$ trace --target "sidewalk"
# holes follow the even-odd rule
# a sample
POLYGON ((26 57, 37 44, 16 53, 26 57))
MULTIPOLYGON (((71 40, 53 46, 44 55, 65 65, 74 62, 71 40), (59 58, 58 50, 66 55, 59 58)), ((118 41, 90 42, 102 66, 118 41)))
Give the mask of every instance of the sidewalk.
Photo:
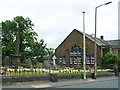
POLYGON ((75 79, 67 80, 69 79, 65 80, 59 80, 56 82, 52 82, 48 81, 44 82, 33 83, 27 84, 11 85, 4 86, 1 88, 51 88, 49 87, 54 88, 66 86, 77 85, 92 83, 99 82, 101 82, 113 80, 118 80, 118 77, 111 76, 109 77, 102 77, 95 79, 93 79, 89 78, 85 80, 81 79, 75 79))

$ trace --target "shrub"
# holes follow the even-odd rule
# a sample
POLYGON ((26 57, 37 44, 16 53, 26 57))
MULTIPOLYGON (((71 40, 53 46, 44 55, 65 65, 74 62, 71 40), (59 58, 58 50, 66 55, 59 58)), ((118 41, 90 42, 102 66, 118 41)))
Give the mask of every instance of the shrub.
POLYGON ((118 65, 118 55, 113 53, 108 52, 108 53, 105 54, 102 60, 102 63, 105 65, 115 64, 118 65))

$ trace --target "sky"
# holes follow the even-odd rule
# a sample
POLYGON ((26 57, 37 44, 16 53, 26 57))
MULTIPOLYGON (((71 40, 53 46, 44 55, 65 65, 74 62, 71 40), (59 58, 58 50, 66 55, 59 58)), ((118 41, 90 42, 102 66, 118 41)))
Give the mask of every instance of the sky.
POLYGON ((120 0, 118 6, 119 7, 118 10, 118 39, 120 39, 120 0))
MULTIPOLYGON (((0 17, 0 22, 2 21, 9 20, 13 20, 14 17, 18 16, 22 16, 25 18, 29 17, 32 22, 35 25, 34 30, 38 35, 38 40, 43 39, 44 39, 45 43, 47 43, 47 47, 56 49, 60 43, 74 30, 72 29, 76 29, 80 31, 83 31, 83 13, 81 12, 85 11, 85 32, 88 34, 94 34, 95 26, 94 27, 95 21, 95 7, 96 7, 102 4, 109 2, 110 0, 4 0, 0 0, 0 12, 1 10, 0 17)), ((98 39, 101 35, 103 35, 105 40, 113 40, 118 39, 118 4, 119 0, 111 0, 113 2, 112 3, 98 8, 97 11, 97 35, 98 39)))

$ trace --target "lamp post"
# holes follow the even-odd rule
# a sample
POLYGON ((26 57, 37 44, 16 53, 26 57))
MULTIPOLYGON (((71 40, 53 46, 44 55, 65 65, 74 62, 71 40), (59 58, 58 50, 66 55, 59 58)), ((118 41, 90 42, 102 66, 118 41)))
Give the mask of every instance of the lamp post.
POLYGON ((96 36, 97 24, 97 8, 98 8, 104 5, 107 5, 113 2, 108 2, 104 4, 102 4, 100 5, 95 8, 95 31, 94 44, 94 79, 96 79, 96 75, 97 67, 97 59, 96 61, 97 57, 96 59, 97 55, 96 52, 97 54, 96 44, 96 36))

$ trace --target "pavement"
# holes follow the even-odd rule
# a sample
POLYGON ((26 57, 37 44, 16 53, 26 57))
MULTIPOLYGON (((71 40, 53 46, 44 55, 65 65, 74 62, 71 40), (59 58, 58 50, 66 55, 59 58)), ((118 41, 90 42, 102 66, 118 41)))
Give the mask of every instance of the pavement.
POLYGON ((96 79, 87 78, 86 80, 82 79, 65 79, 63 80, 61 79, 56 82, 47 81, 43 82, 45 81, 38 82, 28 83, 19 84, 9 85, 3 85, 2 88, 55 88, 67 86, 75 85, 79 85, 91 83, 102 82, 114 80, 118 80, 118 77, 112 76, 108 76, 110 77, 100 77, 96 79))
POLYGON ((60 88, 95 88, 104 89, 108 88, 113 89, 114 88, 118 88, 118 80, 112 80, 110 81, 98 82, 85 84, 77 85, 73 85, 69 86, 57 87, 60 88))

